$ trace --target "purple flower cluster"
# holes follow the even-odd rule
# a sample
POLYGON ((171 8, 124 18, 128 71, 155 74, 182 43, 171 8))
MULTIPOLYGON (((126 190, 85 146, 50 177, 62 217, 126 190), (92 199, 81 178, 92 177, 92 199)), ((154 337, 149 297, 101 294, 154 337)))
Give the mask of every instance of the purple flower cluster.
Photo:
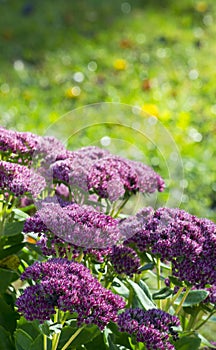
POLYGON ((140 260, 136 253, 132 248, 120 245, 119 246, 115 246, 112 248, 112 252, 109 257, 110 257, 110 260, 113 265, 115 271, 119 274, 124 274, 129 276, 133 276, 134 273, 138 273, 138 270, 140 266, 140 260))
POLYGON ((16 196, 20 196, 27 193, 31 193, 35 197, 39 195, 41 191, 45 188, 46 184, 45 179, 41 176, 33 171, 27 168, 26 166, 17 164, 18 163, 12 163, 4 161, 0 161, 0 187, 2 191, 6 192, 10 192, 16 196))
POLYGON ((124 195, 125 191, 132 192, 136 190, 138 181, 137 175, 135 171, 126 161, 119 157, 115 156, 109 156, 95 162, 91 168, 88 175, 88 188, 96 193, 102 198, 108 198, 112 201, 116 200, 124 195))
POLYGON ((145 343, 146 349, 149 350, 174 350, 175 348, 169 341, 170 338, 177 339, 177 332, 173 331, 173 327, 177 327, 181 324, 178 318, 158 309, 152 309, 145 311, 136 307, 135 309, 128 309, 126 310, 118 316, 118 324, 120 332, 126 332, 136 338, 137 342, 141 342, 145 343))
POLYGON ((112 155, 106 150, 101 149, 97 147, 84 147, 77 151, 67 151, 57 158, 56 162, 52 163, 50 167, 55 181, 61 181, 71 186, 77 186, 85 191, 89 191, 95 193, 102 198, 107 198, 111 201, 115 201, 120 198, 122 198, 126 195, 135 193, 139 191, 145 193, 151 193, 157 190, 162 192, 164 188, 164 182, 160 176, 149 167, 139 162, 129 160, 112 155))
POLYGON ((124 243, 135 246, 139 252, 149 251, 149 252, 159 256, 163 259, 171 262, 173 275, 183 281, 187 281, 192 284, 205 286, 205 284, 214 284, 216 279, 216 257, 215 253, 216 249, 216 225, 209 220, 198 218, 182 210, 165 208, 160 208, 155 211, 151 211, 150 215, 142 221, 142 213, 138 213, 134 218, 134 221, 130 218, 129 224, 127 227, 127 218, 123 224, 124 230, 130 229, 130 234, 133 233, 135 234, 124 243), (132 222, 135 223, 133 227, 132 222))
POLYGON ((116 322, 118 317, 117 314, 120 309, 124 308, 125 303, 121 297, 104 288, 91 274, 89 270, 81 264, 69 261, 65 259, 51 259, 46 262, 33 264, 32 266, 28 267, 21 277, 22 280, 29 279, 35 281, 35 285, 26 288, 21 296, 17 300, 18 311, 24 315, 29 320, 33 320, 37 319, 41 322, 50 319, 55 312, 56 306, 59 310, 68 311, 72 313, 77 312, 77 320, 79 325, 83 323, 90 324, 96 324, 101 330, 111 321, 116 322))
POLYGON ((40 203, 41 208, 38 211, 33 217, 27 219, 24 226, 24 232, 36 232, 38 233, 50 231, 55 235, 59 237, 65 241, 77 246, 88 248, 105 248, 114 244, 120 240, 120 234, 118 228, 118 220, 99 212, 91 206, 85 205, 81 206, 77 204, 72 203, 63 207, 58 203, 46 201, 44 203, 40 203))
POLYGON ((95 146, 91 146, 89 147, 84 147, 76 151, 67 151, 57 157, 57 159, 50 167, 52 171, 53 178, 57 181, 61 181, 71 186, 71 187, 76 186, 84 190, 84 191, 88 191, 88 181, 87 179, 89 170, 91 166, 94 161, 106 156, 110 153, 106 150, 101 149, 95 146))
POLYGON ((6 128, 0 127, 0 151, 8 157, 6 158, 11 157, 13 161, 14 159, 19 158, 22 156, 28 157, 31 156, 36 149, 38 144, 38 136, 28 132, 20 132, 4 129, 6 128))
POLYGON ((45 136, 47 137, 42 137, 29 132, 19 132, 11 130, 8 130, 0 126, 0 150, 4 158, 8 161, 17 162, 20 164, 30 164, 33 156, 38 158, 38 155, 40 155, 40 159, 45 159, 50 160, 50 156, 54 160, 51 155, 60 153, 66 150, 60 141, 53 137, 45 136))
POLYGON ((105 258, 107 259, 108 255, 112 253, 112 248, 100 249, 92 249, 94 248, 82 249, 82 248, 66 242, 57 236, 47 232, 46 235, 42 234, 40 234, 40 239, 37 243, 37 245, 40 249, 42 253, 44 256, 48 256, 66 258, 70 257, 71 260, 75 260, 82 252, 85 256, 90 257, 95 261, 101 263, 103 263, 105 258))
POLYGON ((90 169, 88 176, 88 189, 95 192, 102 198, 109 198, 112 202, 128 194, 139 192, 151 193, 157 190, 163 191, 164 185, 163 179, 149 167, 141 163, 114 156, 110 156, 101 159, 95 162, 90 169))

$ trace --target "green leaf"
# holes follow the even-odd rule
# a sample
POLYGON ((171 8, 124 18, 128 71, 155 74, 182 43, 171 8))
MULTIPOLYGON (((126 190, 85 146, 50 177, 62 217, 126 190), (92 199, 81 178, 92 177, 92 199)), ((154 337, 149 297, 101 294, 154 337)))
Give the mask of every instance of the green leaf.
POLYGON ((12 255, 18 253, 25 245, 25 243, 19 243, 21 244, 14 245, 8 248, 4 249, 0 252, 0 259, 2 259, 10 255, 12 255))
POLYGON ((91 341, 86 344, 85 345, 86 349, 89 350, 94 350, 98 349, 103 350, 107 350, 107 346, 105 345, 104 340, 102 333, 101 333, 91 341))
POLYGON ((178 350, 198 350, 200 346, 201 342, 201 338, 200 340, 199 337, 195 335, 190 335, 192 336, 185 336, 181 338, 175 342, 175 349, 178 350))
POLYGON ((195 305, 194 305, 190 307, 184 307, 184 312, 193 316, 196 316, 198 311, 202 309, 200 306, 199 304, 199 306, 195 305))
POLYGON ((113 342, 111 337, 112 333, 112 332, 107 326, 104 330, 104 341, 108 349, 113 350, 118 350, 118 348, 113 342))
POLYGON ((22 232, 24 224, 24 222, 9 222, 11 223, 7 223, 4 228, 3 235, 6 236, 14 236, 22 232))
POLYGON ((14 218, 20 221, 22 221, 26 220, 29 216, 28 214, 19 209, 16 208, 11 211, 13 211, 15 215, 14 214, 14 218))
POLYGON ((16 327, 16 322, 18 318, 19 317, 17 312, 14 311, 10 305, 9 306, 0 294, 0 325, 2 326, 8 331, 12 333, 13 333, 16 327))
POLYGON ((201 340, 201 344, 207 346, 212 349, 216 349, 216 346, 215 346, 212 344, 204 337, 200 334, 198 334, 198 336, 201 340))
POLYGON ((120 332, 118 327, 116 323, 112 322, 111 321, 107 327, 112 331, 112 334, 110 334, 110 337, 112 337, 114 343, 119 345, 125 349, 131 349, 128 333, 124 332, 120 332))
POLYGON ((0 269, 0 281, 1 279, 0 288, 0 293, 3 293, 12 282, 16 281, 19 277, 18 273, 7 269, 1 268, 0 269))
POLYGON ((151 263, 146 264, 138 269, 140 271, 152 270, 154 268, 155 264, 153 262, 149 262, 151 263))
POLYGON ((48 336, 49 336, 51 332, 50 331, 49 326, 47 321, 46 321, 41 325, 41 329, 43 333, 44 334, 48 336))
MULTIPOLYGON (((190 291, 183 304, 183 307, 186 307, 198 304, 202 301, 205 300, 209 293, 208 291, 204 290, 193 290, 191 291, 190 291)), ((176 299, 175 304, 179 305, 184 295, 184 293, 181 293, 179 297, 176 299)))
POLYGON ((38 321, 28 321, 23 317, 19 320, 17 328, 20 329, 21 329, 31 336, 33 338, 31 339, 36 339, 41 333, 40 329, 39 328, 36 323, 38 321))
POLYGON ((116 278, 114 278, 112 285, 112 289, 118 294, 126 298, 130 297, 129 296, 129 290, 120 279, 116 278))
POLYGON ((11 334, 1 326, 0 327, 0 349, 5 350, 15 350, 15 347, 11 339, 11 334))
POLYGON ((150 310, 148 309, 156 308, 155 304, 151 301, 144 291, 138 284, 134 282, 129 279, 127 281, 130 285, 132 288, 135 294, 135 295, 142 306, 145 310, 150 310))
MULTIPOLYGON (((72 344, 75 347, 87 343, 94 339, 100 332, 100 331, 96 325, 92 325, 90 326, 86 326, 78 335, 73 341, 72 344)), ((57 349, 60 350, 70 338, 77 330, 70 326, 67 326, 63 328, 61 334, 58 347, 57 349)))
POLYGON ((168 276, 168 277, 170 281, 171 282, 176 286, 182 287, 183 286, 183 282, 181 281, 176 277, 172 276, 168 276))
POLYGON ((15 335, 15 338, 16 350, 29 350, 31 347, 32 342, 33 344, 33 340, 31 336, 23 330, 21 329, 17 329, 14 335, 15 335))
POLYGON ((37 336, 37 337, 32 343, 29 349, 30 350, 36 350, 43 349, 43 335, 41 334, 37 336))
POLYGON ((149 288, 147 284, 142 280, 140 280, 138 284, 139 284, 139 285, 150 300, 153 302, 153 299, 149 288))
POLYGON ((156 292, 152 294, 153 299, 165 299, 169 297, 173 293, 172 289, 169 288, 169 287, 165 287, 156 292))

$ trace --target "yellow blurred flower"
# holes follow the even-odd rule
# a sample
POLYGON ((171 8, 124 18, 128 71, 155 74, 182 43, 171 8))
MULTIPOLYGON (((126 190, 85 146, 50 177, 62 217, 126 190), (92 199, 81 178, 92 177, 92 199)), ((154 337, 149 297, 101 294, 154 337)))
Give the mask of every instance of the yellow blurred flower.
POLYGON ((190 113, 188 112, 183 111, 179 113, 179 117, 178 118, 177 123, 176 125, 183 130, 186 130, 188 127, 190 123, 190 113))
POLYGON ((160 120, 165 121, 167 121, 171 119, 172 117, 172 113, 168 110, 166 110, 161 113, 160 114, 160 120))
POLYGON ((208 4, 204 1, 200 1, 196 3, 195 6, 196 11, 200 12, 201 13, 206 12, 208 8, 208 4))
POLYGON ((33 96, 31 92, 27 90, 26 89, 23 93, 23 96, 24 100, 28 101, 32 100, 33 96))
POLYGON ((158 117, 159 113, 159 111, 157 105, 148 103, 144 104, 142 107, 142 111, 148 113, 148 114, 153 116, 158 117))
POLYGON ((71 98, 73 99, 78 98, 81 92, 81 90, 79 86, 75 86, 66 90, 65 94, 67 98, 71 98))
POLYGON ((123 59, 116 59, 113 64, 113 66, 116 70, 121 71, 126 69, 127 67, 127 61, 123 59))

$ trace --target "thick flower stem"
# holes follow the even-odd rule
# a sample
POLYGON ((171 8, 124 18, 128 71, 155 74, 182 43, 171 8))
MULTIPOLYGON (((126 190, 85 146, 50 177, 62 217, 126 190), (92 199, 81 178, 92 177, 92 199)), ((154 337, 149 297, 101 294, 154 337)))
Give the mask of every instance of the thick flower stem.
MULTIPOLYGON (((160 258, 157 258, 156 266, 157 278, 157 287, 159 291, 161 288, 161 281, 160 277, 161 271, 160 258)), ((162 302, 159 298, 158 303, 158 307, 160 310, 162 306, 162 302)))
POLYGON ((193 329, 196 331, 202 327, 213 315, 215 312, 215 310, 213 310, 208 316, 205 320, 204 320, 195 328, 193 329))
POLYGON ((68 347, 79 334, 83 329, 84 329, 85 325, 83 326, 76 331, 69 339, 62 348, 61 350, 66 350, 68 347))
POLYGON ((81 250, 79 255, 76 259, 76 260, 79 264, 82 260, 84 256, 84 254, 82 250, 81 250))
MULTIPOLYGON (((56 335, 56 332, 53 336, 52 341, 52 350, 56 350, 57 348, 61 333, 61 332, 57 333, 56 335)), ((58 323, 59 321, 59 310, 57 309, 55 314, 54 317, 54 323, 58 323)))
POLYGON ((175 312, 176 317, 177 316, 181 310, 182 306, 183 306, 184 302, 186 299, 191 289, 191 287, 187 287, 183 297, 182 298, 182 299, 175 312))
POLYGON ((197 320, 198 315, 200 311, 201 310, 197 310, 194 315, 190 315, 190 318, 187 326, 187 330, 189 331, 193 329, 193 327, 195 324, 197 320))
MULTIPOLYGON (((118 216, 123 208, 125 206, 129 199, 129 197, 127 197, 122 203, 118 209, 119 210, 115 213, 116 214, 112 216, 115 218, 118 217, 118 216)), ((112 214, 114 214, 113 212, 112 214)))
POLYGON ((47 337, 44 333, 43 336, 43 343, 44 345, 43 350, 47 350, 47 337))
POLYGON ((167 306, 166 309, 167 312, 171 306, 173 306, 176 300, 180 295, 182 292, 184 288, 185 287, 181 287, 175 295, 171 300, 167 306))

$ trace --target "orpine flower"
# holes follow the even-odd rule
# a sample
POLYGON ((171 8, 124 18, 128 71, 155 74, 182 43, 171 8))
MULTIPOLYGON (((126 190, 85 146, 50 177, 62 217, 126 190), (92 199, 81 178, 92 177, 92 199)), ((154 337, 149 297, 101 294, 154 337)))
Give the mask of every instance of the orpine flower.
MULTIPOLYGON (((172 263, 172 274, 182 280, 196 285, 215 284, 216 276, 216 272, 215 268, 216 262, 216 258, 215 254, 216 248, 216 224, 209 220, 205 219, 201 219, 184 211, 179 209, 159 208, 148 217, 140 224, 142 213, 137 214, 134 219, 130 218, 129 222, 134 234, 125 243, 125 245, 134 245, 139 252, 148 251, 172 263), (136 224, 132 226, 133 221, 136 224)), ((127 218, 123 223, 123 228, 127 226, 127 218)))
POLYGON ((51 166, 52 174, 55 181, 63 182, 67 184, 72 187, 76 186, 84 190, 84 191, 88 191, 88 184, 87 179, 89 170, 94 161, 102 158, 108 155, 110 153, 106 150, 102 149, 95 146, 85 147, 75 151, 67 151, 61 155, 58 156, 56 161, 51 166))
POLYGON ((17 301, 18 311, 24 315, 29 320, 38 320, 42 323, 46 320, 50 319, 54 313, 54 309, 57 308, 63 311, 68 311, 72 313, 77 313, 78 326, 84 323, 89 324, 96 324, 101 330, 111 321, 116 322, 118 317, 118 311, 124 307, 125 303, 121 297, 104 288, 97 279, 93 277, 88 269, 81 264, 69 261, 66 259, 51 259, 46 262, 40 263, 37 262, 31 266, 21 275, 21 280, 30 279, 37 283, 33 286, 27 287, 17 301))
POLYGON ((118 228, 119 219, 115 219, 98 211, 91 206, 85 205, 82 206, 74 203, 72 203, 62 207, 58 202, 52 202, 46 201, 40 203, 40 208, 36 214, 32 217, 27 219, 24 226, 24 232, 37 232, 37 233, 50 231, 55 235, 67 242, 74 245, 86 248, 98 248, 100 249, 112 246, 119 241, 121 237, 118 228))
POLYGON ((69 243, 54 235, 50 231, 45 234, 40 234, 40 239, 37 243, 37 245, 40 249, 43 255, 46 256, 66 258, 70 258, 70 260, 74 260, 82 254, 85 256, 89 257, 94 261, 101 263, 112 253, 112 248, 96 249, 92 248, 88 248, 84 249, 75 245, 69 243))
POLYGON ((7 192, 11 192, 13 195, 18 196, 29 193, 34 197, 37 197, 46 186, 46 183, 44 178, 38 174, 37 174, 32 170, 23 165, 20 165, 16 163, 12 163, 4 161, 0 161, 0 187, 2 191, 7 192))
POLYGON ((164 187, 164 182, 160 176, 149 167, 139 162, 125 159, 121 157, 111 155, 94 162, 94 163, 90 169, 88 176, 88 190, 96 193, 100 198, 107 198, 111 201, 115 201, 120 198, 139 192, 144 193, 151 193, 157 191, 163 191, 164 187))
POLYGON ((56 156, 61 152, 65 151, 65 148, 61 142, 54 137, 47 136, 43 137, 29 132, 19 132, 11 130, 8 130, 0 126, 0 150, 3 155, 3 159, 21 164, 25 164, 27 165, 32 163, 32 158, 35 158, 35 163, 38 158, 42 160, 54 161, 56 156))
POLYGON ((115 246, 112 248, 112 252, 109 257, 110 257, 111 262, 113 265, 115 271, 119 274, 124 274, 129 276, 133 276, 134 273, 139 273, 138 269, 139 269, 141 263, 139 258, 135 251, 132 248, 120 245, 119 246, 115 246))
POLYGON ((147 350, 173 350, 176 348, 168 341, 171 339, 176 340, 178 335, 173 329, 173 327, 177 327, 181 324, 178 318, 158 309, 151 309, 146 311, 138 308, 134 309, 128 309, 126 310, 118 316, 118 324, 120 332, 126 332, 130 335, 135 337, 138 342, 143 342, 145 345, 147 350))

